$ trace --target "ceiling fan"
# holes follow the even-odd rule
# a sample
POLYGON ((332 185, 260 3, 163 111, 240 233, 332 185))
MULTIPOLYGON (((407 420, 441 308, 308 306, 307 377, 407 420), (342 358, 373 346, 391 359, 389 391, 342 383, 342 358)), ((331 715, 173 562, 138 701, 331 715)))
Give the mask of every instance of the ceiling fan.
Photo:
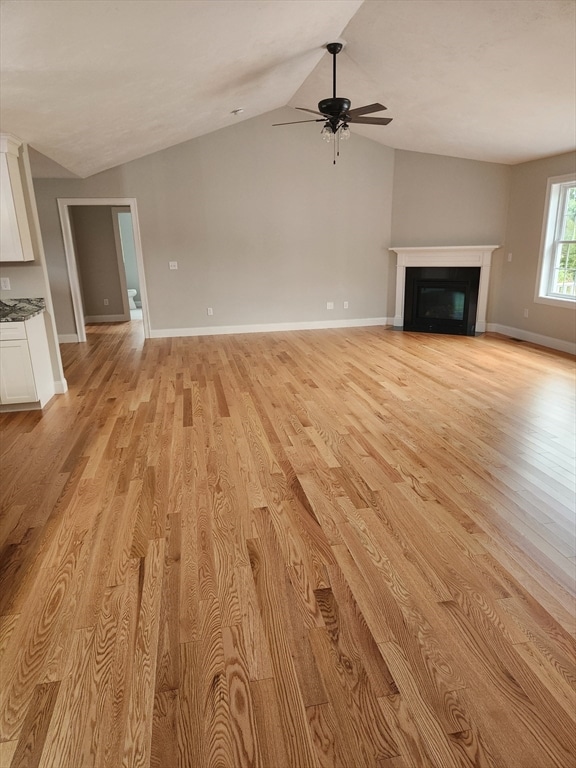
POLYGON ((321 117, 311 120, 294 121, 272 125, 277 126, 314 122, 324 122, 321 134, 323 139, 334 143, 334 165, 339 154, 339 139, 348 139, 350 135, 349 123, 372 125, 388 125, 393 118, 375 117, 366 117, 364 116, 387 109, 384 105, 377 103, 351 109, 351 100, 336 96, 336 56, 342 49, 342 43, 335 42, 327 44, 326 48, 333 57, 333 93, 332 98, 323 99, 318 104, 318 110, 296 107, 296 109, 318 115, 321 117))

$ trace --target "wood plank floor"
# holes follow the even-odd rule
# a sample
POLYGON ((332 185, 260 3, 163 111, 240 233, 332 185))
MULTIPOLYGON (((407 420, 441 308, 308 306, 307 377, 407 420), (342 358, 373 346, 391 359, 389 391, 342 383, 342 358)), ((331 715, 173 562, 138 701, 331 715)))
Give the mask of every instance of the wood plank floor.
POLYGON ((89 326, 88 343, 62 346, 69 392, 52 400, 44 413, 2 414, 2 515, 0 519, 0 768, 213 768, 575 768, 575 670, 574 363, 566 356, 495 336, 473 338, 410 334, 379 328, 147 340, 137 324, 89 326))

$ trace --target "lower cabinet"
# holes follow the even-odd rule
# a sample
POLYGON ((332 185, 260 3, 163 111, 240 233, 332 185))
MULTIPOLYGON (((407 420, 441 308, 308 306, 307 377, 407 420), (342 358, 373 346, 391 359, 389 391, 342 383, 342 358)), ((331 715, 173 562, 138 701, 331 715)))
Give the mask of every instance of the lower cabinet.
POLYGON ((20 404, 29 404, 28 407, 43 407, 54 393, 53 381, 50 357, 43 314, 39 314, 26 321, 0 324, 0 405, 9 406, 20 404))
POLYGON ((0 341, 0 403, 5 404, 29 402, 34 402, 38 400, 29 348, 27 340, 15 340, 13 341, 0 341))

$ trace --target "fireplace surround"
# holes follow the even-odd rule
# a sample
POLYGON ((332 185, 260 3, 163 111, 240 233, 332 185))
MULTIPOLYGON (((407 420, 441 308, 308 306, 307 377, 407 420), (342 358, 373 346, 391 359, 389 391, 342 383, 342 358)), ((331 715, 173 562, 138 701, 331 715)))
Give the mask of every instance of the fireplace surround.
MULTIPOLYGON (((405 329, 406 278, 407 268, 445 268, 437 273, 438 285, 430 284, 428 288, 435 289, 444 286, 447 301, 453 303, 451 314, 461 316, 467 330, 450 330, 448 325, 441 330, 422 328, 418 330, 446 333, 454 332, 471 335, 486 331, 486 314, 492 252, 501 246, 495 245, 471 246, 394 247, 389 249, 397 254, 396 305, 393 326, 405 329), (455 268, 473 268, 479 270, 477 288, 478 292, 474 316, 463 316, 466 311, 474 310, 473 306, 462 304, 461 287, 454 284, 463 282, 458 278, 454 279, 448 276, 456 274, 450 270, 455 268)), ((435 291, 420 293, 421 309, 428 300, 433 301, 435 291)))

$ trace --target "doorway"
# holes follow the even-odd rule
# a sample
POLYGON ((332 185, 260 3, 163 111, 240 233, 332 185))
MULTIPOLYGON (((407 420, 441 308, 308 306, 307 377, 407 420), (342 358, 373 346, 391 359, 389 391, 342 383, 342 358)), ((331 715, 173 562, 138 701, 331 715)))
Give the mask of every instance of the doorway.
MULTIPOLYGON (((75 206, 107 206, 112 212, 113 220, 117 219, 113 209, 119 209, 118 213, 129 214, 129 220, 123 221, 125 239, 128 244, 130 240, 134 259, 132 264, 138 287, 138 298, 142 315, 143 328, 145 338, 150 338, 150 325, 137 206, 135 198, 62 198, 57 200, 62 229, 77 338, 79 342, 86 342, 86 319, 82 286, 79 270, 79 261, 72 223, 73 210, 75 206)), ((118 278, 122 288, 122 314, 115 319, 130 319, 126 272, 122 254, 122 235, 119 227, 118 235, 117 262, 118 278)))
POLYGON ((111 207, 113 230, 119 268, 120 279, 123 275, 125 279, 123 287, 125 298, 127 295, 127 312, 130 319, 135 320, 142 320, 142 305, 137 261, 136 256, 131 213, 128 207, 111 207))

